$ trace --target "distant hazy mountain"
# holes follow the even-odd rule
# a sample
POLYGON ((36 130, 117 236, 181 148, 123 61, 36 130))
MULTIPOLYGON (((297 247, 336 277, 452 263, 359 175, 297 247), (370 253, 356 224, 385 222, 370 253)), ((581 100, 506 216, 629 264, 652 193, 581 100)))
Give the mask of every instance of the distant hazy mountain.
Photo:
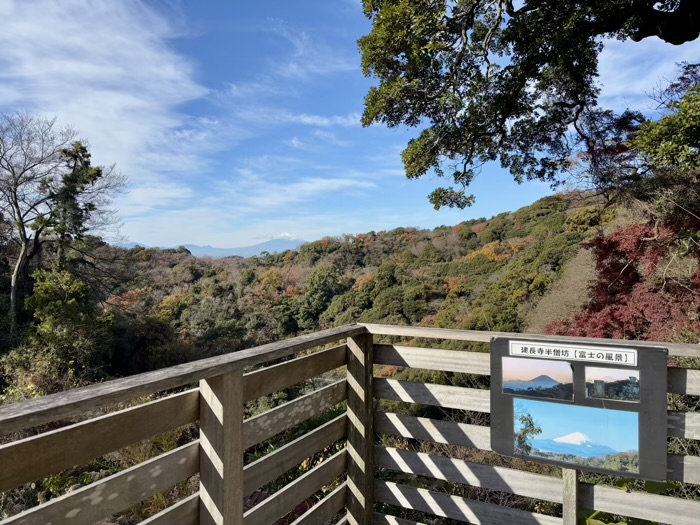
POLYGON ((504 381, 503 387, 514 390, 527 390, 528 388, 537 389, 542 389, 551 388, 560 384, 559 382, 546 375, 541 375, 530 380, 512 380, 504 381))
POLYGON ((609 455, 613 455, 621 453, 608 446, 596 444, 585 434, 580 432, 576 432, 567 435, 552 439, 533 439, 528 441, 531 446, 539 451, 557 454, 571 454, 579 457, 590 458, 603 457, 609 455))
MULTIPOLYGON (((233 256, 249 257, 259 255, 263 252, 274 253, 278 253, 299 248, 306 241, 298 239, 291 239, 284 238, 280 239, 275 239, 251 246, 232 248, 220 248, 190 244, 182 245, 187 249, 195 256, 200 257, 210 257, 219 258, 233 256)), ((141 243, 131 242, 117 245, 129 249, 139 246, 148 247, 141 243)), ((170 248, 178 248, 176 247, 167 247, 170 248)))

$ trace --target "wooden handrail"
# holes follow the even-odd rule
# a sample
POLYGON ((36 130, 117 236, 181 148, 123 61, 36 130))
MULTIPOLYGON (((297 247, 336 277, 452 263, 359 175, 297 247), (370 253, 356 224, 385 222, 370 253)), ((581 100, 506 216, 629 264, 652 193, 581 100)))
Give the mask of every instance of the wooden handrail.
POLYGON ((667 347, 671 356, 700 357, 700 344, 691 344, 647 341, 565 336, 487 331, 449 329, 360 323, 359 325, 364 327, 372 334, 421 338, 444 339, 461 341, 489 343, 493 337, 526 338, 535 341, 565 341, 604 344, 614 344, 638 347, 667 347))
POLYGON ((248 349, 221 355, 138 375, 97 384, 18 403, 0 406, 0 435, 21 430, 65 418, 79 415, 156 392, 189 384, 205 379, 227 373, 236 369, 252 366, 284 357, 308 349, 337 341, 346 337, 366 333, 366 329, 358 325, 346 325, 248 349))

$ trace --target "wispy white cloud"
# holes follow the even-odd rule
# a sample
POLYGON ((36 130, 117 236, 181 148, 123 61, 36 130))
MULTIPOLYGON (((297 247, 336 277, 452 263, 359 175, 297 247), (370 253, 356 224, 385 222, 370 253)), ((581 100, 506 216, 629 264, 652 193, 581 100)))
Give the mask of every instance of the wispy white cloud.
POLYGON ((687 43, 682 46, 668 44, 655 37, 651 37, 638 42, 609 39, 604 41, 604 48, 599 61, 600 83, 602 87, 601 104, 621 111, 627 107, 645 112, 654 110, 656 103, 647 96, 660 85, 664 85, 676 77, 678 68, 675 64, 683 61, 696 62, 700 56, 700 40, 687 43))
POLYGON ((74 125, 89 141, 95 162, 103 164, 117 163, 117 169, 130 177, 128 191, 116 202, 125 218, 192 197, 193 174, 210 168, 209 154, 247 136, 250 132, 225 120, 189 116, 180 109, 185 104, 208 96, 210 91, 197 81, 194 67, 187 58, 171 50, 170 40, 182 35, 183 28, 176 12, 155 11, 148 3, 135 0, 116 2, 105 0, 24 1, 8 0, 0 3, 0 19, 4 20, 0 38, 0 111, 23 109, 35 113, 58 116, 60 123, 74 125))
POLYGON ((220 97, 238 100, 258 99, 273 96, 288 96, 293 93, 288 86, 282 87, 279 82, 274 81, 270 79, 265 78, 260 80, 244 82, 246 81, 231 82, 226 86, 228 87, 219 93, 220 97))
POLYGON ((336 177, 332 178, 320 177, 305 177, 295 180, 274 181, 269 175, 260 175, 248 173, 246 177, 219 183, 215 199, 219 201, 233 202, 233 206, 229 206, 229 210, 236 209, 239 213, 261 215, 273 210, 284 212, 284 207, 304 202, 310 202, 320 198, 324 195, 340 192, 354 192, 374 189, 377 185, 370 181, 357 178, 336 177), (229 200, 235 197, 235 201, 229 200))
POLYGON ((295 113, 282 109, 271 107, 253 107, 240 108, 234 111, 236 120, 255 124, 259 126, 276 126, 281 124, 300 125, 322 127, 350 127, 359 126, 360 122, 360 114, 355 112, 345 115, 329 115, 331 116, 303 113, 295 113))
POLYGON ((275 69, 277 74, 282 77, 304 80, 311 76, 322 76, 351 71, 359 71, 359 63, 356 57, 345 56, 335 51, 324 43, 313 39, 307 32, 292 28, 282 20, 270 19, 267 29, 288 41, 292 47, 292 53, 278 64, 275 69))
POLYGON ((336 134, 332 132, 318 129, 312 132, 311 135, 316 139, 324 143, 329 144, 340 147, 347 147, 351 146, 351 141, 338 138, 336 134))
POLYGON ((15 97, 0 99, 2 107, 28 107, 32 110, 55 114, 87 133, 95 150, 107 161, 147 151, 150 144, 163 138, 163 130, 173 130, 181 124, 182 117, 176 109, 179 105, 206 95, 207 89, 194 81, 191 63, 167 48, 166 41, 175 34, 175 28, 141 2, 133 1, 122 2, 71 0, 63 2, 39 1, 26 2, 8 0, 0 6, 3 29, 0 33, 0 79, 5 86, 16 87, 15 97))

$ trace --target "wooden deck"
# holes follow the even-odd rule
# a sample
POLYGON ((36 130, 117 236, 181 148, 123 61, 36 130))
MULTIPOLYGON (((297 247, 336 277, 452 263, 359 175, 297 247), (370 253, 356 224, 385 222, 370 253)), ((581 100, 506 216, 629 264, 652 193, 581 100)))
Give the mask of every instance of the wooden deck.
MULTIPOLYGON (((267 345, 16 404, 0 406, 0 435, 14 435, 16 439, 0 447, 0 492, 16 488, 188 424, 198 424, 200 438, 168 452, 3 520, 0 524, 88 524, 98 522, 189 479, 199 479, 199 490, 143 522, 150 524, 273 524, 306 500, 316 502, 292 525, 320 525, 344 512, 343 523, 362 524, 420 525, 412 521, 388 515, 396 506, 467 523, 500 524, 575 524, 578 510, 589 509, 656 522, 683 525, 699 524, 700 501, 583 483, 574 469, 551 469, 551 475, 479 462, 449 456, 449 446, 490 451, 490 428, 485 426, 490 410, 488 390, 378 378, 373 372, 376 364, 487 376, 490 370, 488 353, 426 348, 432 339, 488 343, 492 337, 516 334, 373 325, 348 325, 267 345), (335 379, 322 381, 319 388, 253 417, 245 418, 244 403, 335 370, 335 379), (467 411, 482 416, 475 424, 404 415, 380 409, 378 399, 467 411), (549 509, 542 514, 460 496, 435 486, 479 488, 542 502, 535 509, 549 509), (303 473, 250 508, 243 507, 247 497, 301 465, 303 473), (300 426, 306 433, 246 462, 246 450, 300 426), (396 481, 394 473, 436 480, 430 489, 396 481), (415 452, 400 445, 418 439, 433 453, 415 452), (324 450, 326 459, 309 467, 308 460, 324 450), (318 418, 334 408, 339 416, 318 418), (133 404, 157 392, 157 399, 133 404), (50 425, 51 431, 27 430, 50 425)), ((668 455, 668 479, 700 486, 700 456, 668 455)), ((700 440, 700 412, 668 412, 668 437, 700 440)), ((668 368, 668 393, 700 396, 700 369, 668 368)), ((671 356, 700 357, 698 345, 655 343, 668 348, 671 356)), ((552 337, 527 335, 534 340, 548 340, 552 337)), ((654 343, 627 342, 636 347, 654 343)))

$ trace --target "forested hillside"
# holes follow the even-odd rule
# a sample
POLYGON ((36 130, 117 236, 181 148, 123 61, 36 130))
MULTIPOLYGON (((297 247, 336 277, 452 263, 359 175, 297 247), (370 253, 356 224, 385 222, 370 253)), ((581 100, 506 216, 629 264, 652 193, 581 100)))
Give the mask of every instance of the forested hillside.
MULTIPOLYGON (((696 342, 700 332, 692 287, 697 261, 687 254, 669 253, 676 240, 667 228, 655 234, 652 226, 641 222, 643 215, 616 206, 604 207, 599 200, 582 192, 551 196, 514 212, 426 230, 406 228, 324 239, 305 244, 299 250, 248 258, 207 259, 194 257, 185 249, 119 249, 91 239, 100 276, 76 276, 66 271, 36 270, 34 292, 26 302, 35 319, 15 341, 15 348, 3 355, 3 399, 10 401, 40 395, 101 379, 132 374, 261 344, 327 327, 359 322, 518 332, 527 331, 532 323, 558 333, 696 342), (557 290, 583 309, 568 321, 560 304, 538 309, 538 304, 553 286, 572 286, 558 281, 567 262, 583 250, 592 252, 599 270, 588 291, 581 283, 571 289, 557 290)), ((594 273, 591 262, 574 261, 572 271, 594 273)))
POLYGON ((141 372, 218 353, 233 351, 322 328, 359 321, 490 330, 520 331, 526 328, 528 315, 596 225, 611 214, 580 194, 549 197, 515 212, 428 230, 406 228, 324 239, 303 245, 300 250, 249 258, 197 259, 184 250, 132 249, 128 251, 103 245, 96 249, 104 277, 101 290, 88 287, 88 282, 64 272, 40 270, 28 306, 37 321, 24 329, 27 336, 3 357, 5 396, 9 400, 44 394, 75 384, 141 372))

